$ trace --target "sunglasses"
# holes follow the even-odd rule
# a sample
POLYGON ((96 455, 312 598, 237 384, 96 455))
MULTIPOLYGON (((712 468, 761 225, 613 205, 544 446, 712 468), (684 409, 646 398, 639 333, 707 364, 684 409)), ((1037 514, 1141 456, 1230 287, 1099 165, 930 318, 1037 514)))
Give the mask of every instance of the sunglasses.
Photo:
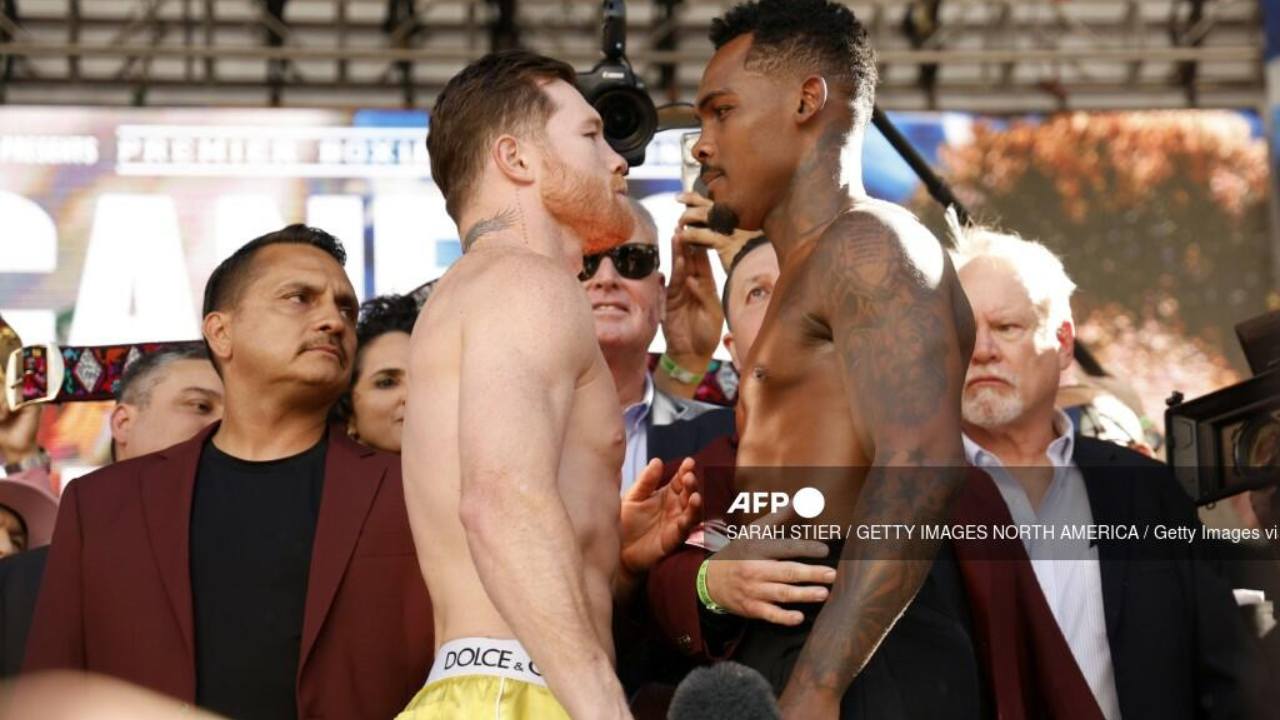
POLYGON ((646 278, 659 267, 659 252, 656 246, 644 244, 624 244, 603 253, 584 256, 582 272, 578 276, 580 281, 587 281, 595 275, 604 257, 609 257, 619 275, 627 279, 636 280, 646 278))

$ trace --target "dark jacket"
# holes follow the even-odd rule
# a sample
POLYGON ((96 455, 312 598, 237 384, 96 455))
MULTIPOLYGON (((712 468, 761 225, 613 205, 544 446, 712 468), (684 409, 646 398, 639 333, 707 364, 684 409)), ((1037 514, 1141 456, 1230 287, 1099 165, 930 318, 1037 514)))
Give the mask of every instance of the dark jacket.
POLYGON ((678 463, 687 457, 693 457, 718 438, 732 435, 735 431, 735 418, 733 409, 713 405, 694 400, 674 397, 655 389, 654 398, 649 413, 646 417, 648 459, 660 459, 667 463, 678 463))
POLYGON ((45 546, 0 559, 0 678, 11 677, 20 672, 37 599, 48 556, 49 546, 45 546))
MULTIPOLYGON (((25 670, 80 669, 117 677, 192 704, 196 698, 196 668, 189 539, 195 481, 201 451, 216 423, 190 440, 153 454, 109 466, 70 483, 64 495, 28 645, 25 670)), ((309 571, 296 690, 299 718, 386 719, 400 712, 425 681, 434 650, 432 610, 417 562, 402 490, 399 457, 356 444, 335 425, 329 431, 324 483, 309 571)))
POLYGON ((1195 506, 1173 479, 1167 466, 1118 445, 1077 436, 1073 460, 1084 476, 1095 525, 1133 526, 1150 534, 1145 541, 1099 539, 1098 548, 1106 625, 1121 711, 1125 718, 1159 717, 1165 720, 1241 717, 1244 713, 1245 632, 1228 583, 1202 542, 1160 541, 1153 538, 1156 526, 1200 527, 1195 506))

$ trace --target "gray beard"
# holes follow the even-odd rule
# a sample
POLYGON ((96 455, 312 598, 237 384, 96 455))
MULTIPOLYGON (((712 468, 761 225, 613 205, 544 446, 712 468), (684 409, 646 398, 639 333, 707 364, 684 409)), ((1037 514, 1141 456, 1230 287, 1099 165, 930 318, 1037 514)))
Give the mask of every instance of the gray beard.
POLYGON ((1023 399, 1015 393, 1011 395, 1003 396, 993 391, 985 389, 979 391, 974 397, 962 398, 962 416, 965 421, 982 428, 990 430, 1005 426, 1020 418, 1026 408, 1023 399))

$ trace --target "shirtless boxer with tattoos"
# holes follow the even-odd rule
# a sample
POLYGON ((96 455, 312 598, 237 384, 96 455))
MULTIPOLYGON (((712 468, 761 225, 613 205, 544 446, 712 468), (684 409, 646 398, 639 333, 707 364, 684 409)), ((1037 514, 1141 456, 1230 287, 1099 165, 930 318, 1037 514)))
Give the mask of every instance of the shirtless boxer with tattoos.
MULTIPOLYGON (((826 0, 763 0, 741 4, 713 23, 710 37, 718 49, 704 73, 696 102, 703 133, 693 152, 703 167, 702 178, 728 227, 763 229, 777 250, 781 271, 758 337, 743 363, 739 411, 738 491, 794 491, 815 484, 826 496, 824 522, 915 525, 945 522, 950 498, 964 479, 959 396, 974 337, 973 315, 940 242, 907 211, 867 196, 861 184, 861 145, 872 111, 876 70, 866 31, 844 5, 826 0)), ((787 718, 882 717, 974 717, 982 704, 976 659, 968 633, 967 602, 946 546, 932 563, 934 547, 921 544, 847 539, 832 545, 831 560, 839 560, 829 599, 815 616, 796 628, 757 622, 749 628, 736 656, 772 680, 787 718)))

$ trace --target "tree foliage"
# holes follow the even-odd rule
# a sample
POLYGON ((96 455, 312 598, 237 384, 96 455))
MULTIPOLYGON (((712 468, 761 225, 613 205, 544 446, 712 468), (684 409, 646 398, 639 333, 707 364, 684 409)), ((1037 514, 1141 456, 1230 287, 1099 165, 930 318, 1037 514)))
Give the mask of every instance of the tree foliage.
MULTIPOLYGON (((1226 357, 1239 370, 1245 369, 1231 330, 1233 324, 1280 303, 1275 291, 1268 232, 1268 176, 1266 142, 1252 137, 1248 122, 1237 113, 1212 111, 1163 111, 1123 113, 1073 113, 1007 122, 977 121, 970 142, 942 149, 942 172, 963 202, 980 221, 1042 241, 1062 257, 1079 290, 1075 306, 1081 336, 1092 342, 1114 374, 1152 372, 1137 362, 1201 358, 1205 388, 1179 387, 1190 396, 1233 379, 1226 357)), ((914 204, 935 231, 942 231, 941 212, 923 195, 914 204)), ((1155 377, 1148 398, 1162 382, 1155 377)))

